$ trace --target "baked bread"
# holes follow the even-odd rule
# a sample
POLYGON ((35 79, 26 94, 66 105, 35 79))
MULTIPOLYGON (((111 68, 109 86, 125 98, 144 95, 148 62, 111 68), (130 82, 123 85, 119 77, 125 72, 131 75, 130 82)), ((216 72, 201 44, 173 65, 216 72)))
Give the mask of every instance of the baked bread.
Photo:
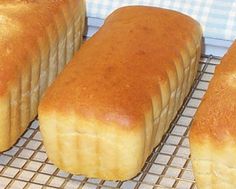
POLYGON ((210 83, 207 91, 203 98, 202 102, 199 107, 193 120, 189 137, 190 137, 191 157, 193 168, 197 186, 200 189, 216 189, 221 188, 232 189, 236 188, 236 127, 236 49, 236 41, 234 43, 222 60, 220 64, 216 66, 215 73, 210 83))
POLYGON ((37 114, 38 103, 41 96, 45 90, 52 82, 57 74, 61 71, 64 66, 71 58, 80 45, 84 28, 85 9, 83 0, 36 0, 32 1, 20 0, 1 0, 0 5, 0 96, 0 151, 4 151, 11 147, 17 140, 37 114))
POLYGON ((199 60, 201 43, 201 30, 199 24, 188 16, 169 10, 140 6, 131 6, 118 9, 108 17, 100 30, 84 44, 52 86, 48 89, 39 106, 39 114, 40 128, 46 150, 50 160, 60 168, 74 174, 83 174, 87 176, 110 180, 124 180, 134 177, 142 168, 147 158, 155 147, 160 141, 188 92, 196 74, 199 60))

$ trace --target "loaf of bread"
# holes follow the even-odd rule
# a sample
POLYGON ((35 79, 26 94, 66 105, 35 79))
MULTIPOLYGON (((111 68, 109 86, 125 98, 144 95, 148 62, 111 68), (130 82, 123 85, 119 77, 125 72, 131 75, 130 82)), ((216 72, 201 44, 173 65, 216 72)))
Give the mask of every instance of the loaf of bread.
POLYGON ((236 42, 235 42, 223 58, 220 64, 216 66, 215 73, 210 83, 207 91, 193 120, 190 132, 190 136, 191 158, 197 186, 200 189, 236 189, 236 120, 236 46, 236 42))
POLYGON ((140 6, 132 6, 118 9, 107 18, 104 24, 98 32, 84 44, 52 86, 48 89, 39 106, 39 114, 40 128, 46 150, 50 160, 60 168, 74 174, 82 174, 87 176, 110 180, 125 180, 134 177, 142 168, 147 158, 151 153, 153 149, 160 141, 163 135, 167 130, 171 121, 175 116, 189 90, 197 71, 201 42, 201 32, 200 25, 188 16, 169 10, 140 6))
POLYGON ((45 90, 52 82, 57 74, 61 71, 64 66, 71 58, 80 45, 84 28, 85 13, 84 0, 36 0, 32 1, 20 0, 1 0, 0 5, 0 152, 6 150, 12 146, 26 129, 30 122, 34 119, 37 114, 38 103, 41 96, 45 90))

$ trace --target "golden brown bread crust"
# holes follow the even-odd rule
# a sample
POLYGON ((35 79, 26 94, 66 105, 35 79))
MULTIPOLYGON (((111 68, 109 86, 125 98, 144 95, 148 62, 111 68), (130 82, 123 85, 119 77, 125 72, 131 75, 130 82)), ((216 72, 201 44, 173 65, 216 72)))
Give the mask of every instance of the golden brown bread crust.
POLYGON ((5 0, 0 2, 0 93, 0 103, 1 107, 0 124, 0 151, 4 151, 14 144, 20 135, 36 115, 39 98, 47 87, 53 81, 55 77, 62 69, 65 63, 71 58, 73 53, 77 50, 82 37, 85 13, 84 12, 84 2, 76 0, 60 0, 56 1, 48 0, 36 0, 32 1, 18 0, 5 0), (73 25, 79 20, 81 24, 76 23, 78 27, 73 25), (73 48, 69 47, 74 44, 73 48))
POLYGON ((83 46, 51 87, 47 91, 45 96, 42 100, 39 109, 40 128, 42 133, 45 146, 50 159, 59 167, 68 171, 106 179, 123 180, 133 177, 140 171, 147 157, 160 140, 176 113, 188 91, 196 73, 197 64, 200 54, 201 32, 200 26, 192 19, 182 14, 173 11, 157 8, 136 6, 122 8, 116 11, 107 18, 103 27, 89 40, 83 46))
POLYGON ((235 188, 236 186, 235 178, 236 174, 235 160, 236 148, 236 122, 235 124, 236 116, 236 43, 235 41, 220 63, 216 67, 215 73, 210 83, 207 91, 198 109, 191 126, 190 135, 191 157, 197 185, 199 189, 206 188, 212 189, 221 188, 235 188))
POLYGON ((189 18, 178 13, 172 14, 164 9, 146 8, 132 7, 134 8, 125 8, 116 12, 108 18, 105 24, 100 30, 92 39, 85 43, 81 50, 73 59, 70 64, 52 87, 47 92, 47 97, 43 100, 49 102, 41 103, 46 106, 53 107, 65 113, 72 110, 70 103, 73 102, 73 111, 84 116, 92 116, 99 117, 103 120, 109 119, 107 112, 112 112, 116 109, 117 119, 115 115, 110 117, 112 119, 119 122, 122 116, 130 115, 128 124, 124 119, 124 126, 134 126, 137 124, 132 124, 132 120, 142 119, 143 111, 150 109, 151 103, 150 96, 158 90, 156 83, 165 82, 167 77, 166 68, 172 77, 176 77, 176 69, 173 63, 173 56, 180 57, 178 50, 183 46, 191 45, 189 55, 193 57, 196 50, 194 45, 199 43, 199 26, 189 18), (193 37, 194 43, 186 44, 186 41, 192 41, 193 37), (178 15, 181 19, 174 19, 178 15), (125 18, 122 21, 122 14, 125 18), (173 30, 174 26, 177 29, 173 30), (66 85, 66 90, 63 89, 66 85))
MULTIPOLYGON (((49 40, 55 41, 55 39, 48 39, 50 35, 51 37, 58 38, 59 30, 65 30, 65 25, 63 28, 63 24, 65 24, 64 12, 62 13, 63 9, 68 11, 71 17, 76 14, 75 11, 78 3, 74 0, 64 0, 54 1, 46 0, 30 1, 18 0, 12 1, 8 0, 1 2, 0 6, 1 16, 1 37, 1 58, 2 62, 11 62, 10 65, 6 63, 2 64, 1 63, 2 71, 4 68, 4 72, 1 72, 0 78, 2 82, 0 86, 0 94, 7 92, 6 88, 9 86, 9 82, 14 80, 14 78, 19 77, 20 72, 17 70, 21 70, 23 66, 32 63, 26 59, 28 59, 38 52, 38 40, 43 40, 44 48, 49 48, 48 46, 49 40), (56 26, 56 19, 62 19, 57 22, 61 23, 61 26, 56 26), (47 33, 47 29, 51 30, 52 34, 47 33)), ((66 11, 65 14, 69 14, 66 11)))

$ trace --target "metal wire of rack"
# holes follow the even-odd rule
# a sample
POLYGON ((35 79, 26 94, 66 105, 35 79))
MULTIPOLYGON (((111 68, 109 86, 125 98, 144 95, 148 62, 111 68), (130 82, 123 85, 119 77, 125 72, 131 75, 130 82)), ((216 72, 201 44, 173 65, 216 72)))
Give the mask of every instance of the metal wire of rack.
POLYGON ((71 189, 75 188, 90 189, 104 189, 113 188, 136 189, 170 188, 187 189, 192 189, 196 188, 192 171, 189 147, 188 134, 190 123, 213 75, 215 67, 220 61, 220 58, 211 56, 202 56, 199 66, 198 74, 195 80, 195 82, 189 94, 186 98, 183 105, 172 123, 170 128, 163 138, 162 142, 158 146, 147 160, 143 169, 139 175, 131 180, 123 182, 114 182, 87 178, 83 176, 78 176, 66 173, 56 168, 47 158, 38 127, 38 121, 34 120, 30 126, 14 147, 0 155, 0 188, 14 188, 12 189, 30 188, 34 189, 43 188, 66 188, 71 189))

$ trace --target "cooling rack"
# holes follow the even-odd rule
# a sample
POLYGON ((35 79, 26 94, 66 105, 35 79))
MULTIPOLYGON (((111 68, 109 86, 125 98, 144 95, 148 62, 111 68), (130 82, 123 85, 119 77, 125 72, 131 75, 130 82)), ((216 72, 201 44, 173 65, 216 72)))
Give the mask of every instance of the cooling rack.
POLYGON ((220 61, 220 57, 208 56, 202 56, 199 66, 198 74, 194 84, 182 107, 173 121, 170 128, 163 138, 163 139, 159 146, 155 148, 153 152, 146 162, 144 167, 140 174, 131 180, 124 182, 114 182, 87 178, 83 176, 78 176, 69 174, 58 169, 47 158, 38 127, 38 121, 34 120, 27 130, 14 147, 0 155, 0 189, 5 188, 21 189, 26 188, 38 189, 39 188, 59 188, 72 189, 76 188, 87 189, 111 189, 115 188, 134 189, 172 188, 185 189, 192 189, 196 188, 190 159, 190 154, 188 137, 189 125, 204 94, 213 75, 215 67, 220 61))

